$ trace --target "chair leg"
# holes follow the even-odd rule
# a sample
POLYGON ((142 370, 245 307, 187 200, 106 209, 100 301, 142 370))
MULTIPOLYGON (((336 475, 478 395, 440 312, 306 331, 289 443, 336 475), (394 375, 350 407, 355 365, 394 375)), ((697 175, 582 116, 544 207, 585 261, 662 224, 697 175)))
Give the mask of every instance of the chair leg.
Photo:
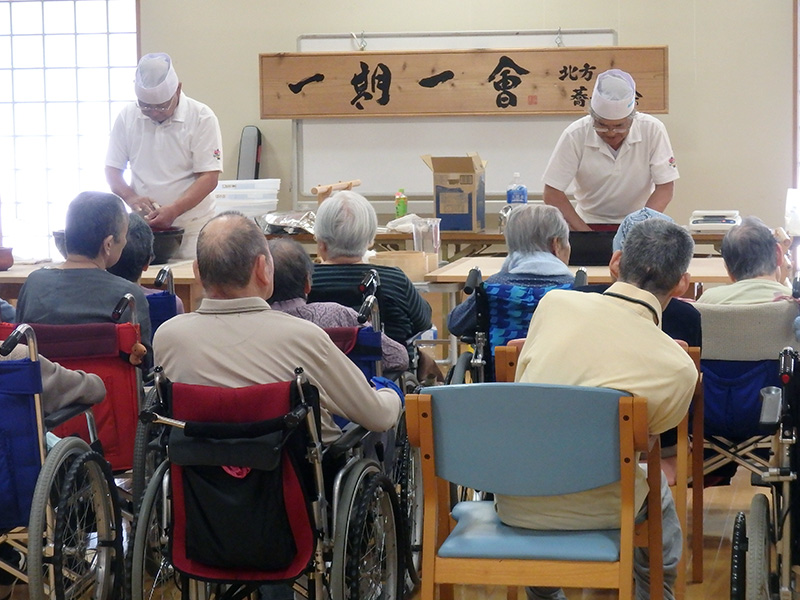
POLYGON ((693 400, 693 418, 692 429, 693 447, 691 455, 692 461, 692 507, 691 512, 692 518, 691 537, 692 559, 692 571, 691 582, 696 583, 703 583, 703 561, 704 539, 703 514, 703 445, 704 411, 702 394, 696 394, 693 400))
POLYGON ((454 596, 454 588, 453 584, 439 584, 439 600, 453 600, 454 596))
POLYGON ((680 523, 682 534, 682 550, 674 592, 677 600, 683 600, 686 596, 687 575, 688 567, 689 536, 687 519, 688 491, 688 481, 690 456, 688 429, 688 414, 677 427, 676 479, 675 485, 671 487, 677 515, 680 523))
POLYGON ((506 596, 507 600, 518 600, 519 592, 519 588, 515 586, 508 586, 506 596))

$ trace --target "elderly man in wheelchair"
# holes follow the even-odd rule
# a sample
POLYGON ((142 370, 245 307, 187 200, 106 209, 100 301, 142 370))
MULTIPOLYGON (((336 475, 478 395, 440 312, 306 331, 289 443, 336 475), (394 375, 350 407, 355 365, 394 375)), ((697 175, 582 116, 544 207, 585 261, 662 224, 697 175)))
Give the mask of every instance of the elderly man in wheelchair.
MULTIPOLYGON (((176 317, 159 328, 154 340, 156 362, 164 369, 158 389, 165 388, 166 413, 180 421, 218 422, 273 421, 264 427, 254 425, 256 438, 266 437, 274 459, 285 475, 276 481, 286 486, 289 469, 309 492, 308 508, 280 523, 290 556, 239 561, 224 542, 216 555, 202 543, 199 556, 190 537, 203 530, 197 524, 197 506, 216 506, 211 523, 258 510, 258 505, 245 506, 247 479, 254 471, 260 476, 271 466, 250 458, 268 453, 235 449, 218 454, 219 445, 239 445, 209 441, 222 431, 222 437, 248 438, 238 425, 231 434, 225 426, 200 426, 199 452, 181 450, 188 442, 173 431, 169 431, 167 462, 156 470, 145 493, 135 528, 131 586, 135 600, 155 592, 167 596, 171 581, 178 581, 177 588, 195 585, 208 591, 211 582, 248 582, 249 587, 228 586, 226 594, 249 594, 264 582, 292 582, 307 574, 306 594, 312 597, 328 592, 336 598, 372 597, 379 594, 400 595, 405 583, 402 567, 405 542, 394 482, 382 472, 380 449, 376 458, 362 458, 354 448, 364 431, 343 435, 332 415, 342 416, 368 430, 379 432, 392 429, 401 417, 401 398, 390 388, 372 389, 362 374, 316 325, 271 309, 266 302, 273 288, 271 258, 264 236, 254 223, 237 213, 225 213, 208 222, 198 240, 196 263, 206 294, 197 312, 176 317), (161 520, 168 511, 176 518, 170 554, 166 559, 156 541, 162 537, 161 520), (218 488, 245 490, 244 496, 225 509, 224 498, 209 501, 203 491, 218 488), (178 470, 195 470, 194 456, 203 456, 212 474, 201 472, 201 482, 185 493, 187 480, 197 479, 197 472, 184 477, 178 470), (171 507, 161 509, 165 486, 172 485, 171 507), (299 437, 290 432, 303 428, 299 437), (269 400, 275 391, 280 400, 269 400), (182 575, 173 578, 173 567, 182 575), (176 383, 165 384, 164 376, 176 383)), ((301 505, 290 485, 283 494, 287 511, 301 505)), ((242 532, 233 544, 248 549, 242 532)), ((211 531, 204 539, 215 539, 227 534, 211 531)), ((192 438, 193 426, 187 425, 183 438, 192 438)))
POLYGON ((93 374, 70 370, 39 356, 35 333, 30 326, 24 324, 16 327, 0 346, 0 460, 3 466, 0 478, 0 599, 7 600, 17 579, 27 583, 31 599, 92 597, 100 599, 117 597, 121 593, 122 573, 122 539, 121 518, 110 465, 83 440, 73 437, 60 439, 49 433, 53 427, 81 413, 86 413, 90 432, 96 433, 90 407, 104 399, 106 390, 101 378, 93 374), (28 346, 17 345, 24 336, 28 346))

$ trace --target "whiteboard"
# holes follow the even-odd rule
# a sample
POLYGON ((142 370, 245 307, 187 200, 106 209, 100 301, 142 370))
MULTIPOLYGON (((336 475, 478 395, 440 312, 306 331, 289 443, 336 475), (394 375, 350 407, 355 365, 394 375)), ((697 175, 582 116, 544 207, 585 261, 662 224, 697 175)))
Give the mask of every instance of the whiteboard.
MULTIPOLYGON (((430 199, 432 192, 432 174, 419 155, 457 156, 476 151, 486 163, 486 197, 503 196, 514 172, 519 172, 531 195, 541 194, 543 187, 541 178, 555 144, 564 128, 576 119, 575 115, 540 115, 534 116, 507 116, 323 119, 294 120, 295 188, 295 208, 303 200, 312 200, 310 188, 317 185, 355 179, 363 181, 356 191, 372 199, 391 198, 400 187, 410 199, 430 199)), ((448 49, 612 46, 617 44, 616 31, 609 29, 597 30, 573 30, 399 33, 308 34, 298 37, 297 51, 357 51, 361 46, 371 51, 418 49, 448 49)), ((393 211, 392 201, 375 202, 376 211, 384 213, 393 211)))

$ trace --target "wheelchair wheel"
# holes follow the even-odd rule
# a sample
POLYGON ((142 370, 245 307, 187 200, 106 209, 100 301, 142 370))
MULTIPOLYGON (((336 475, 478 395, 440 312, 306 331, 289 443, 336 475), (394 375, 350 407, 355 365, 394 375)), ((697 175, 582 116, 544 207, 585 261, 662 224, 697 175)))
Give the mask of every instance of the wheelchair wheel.
POLYGON ((170 505, 165 493, 169 485, 168 461, 163 461, 154 472, 145 492, 133 525, 133 546, 130 555, 130 564, 129 571, 131 579, 130 589, 132 600, 157 599, 169 599, 180 600, 181 591, 175 571, 168 559, 167 551, 168 539, 166 528, 169 518, 170 505))
POLYGON ((103 456, 95 452, 89 452, 81 455, 73 462, 64 481, 56 512, 52 563, 53 567, 56 598, 81 598, 91 592, 92 598, 118 598, 124 578, 121 513, 110 466, 103 456))
MULTIPOLYGON (((134 515, 138 510, 148 483, 158 465, 166 458, 165 450, 161 444, 161 436, 164 426, 155 424, 138 422, 136 432, 134 447, 132 475, 132 490, 134 515)), ((144 404, 144 410, 149 410, 158 405, 159 399, 157 390, 154 386, 147 394, 144 404)))
POLYGON ((745 591, 746 569, 745 571, 747 544, 746 519, 744 512, 739 512, 735 519, 731 545, 730 599, 731 600, 746 600, 745 591))
POLYGON ((398 449, 394 475, 394 479, 399 498, 400 513, 402 521, 399 526, 404 534, 401 538, 404 543, 404 560, 406 572, 405 592, 413 592, 419 582, 419 571, 421 564, 422 530, 423 516, 423 497, 421 463, 420 449, 411 447, 408 439, 404 415, 398 424, 397 431, 397 438, 398 449))
POLYGON ((473 356, 473 352, 463 352, 458 358, 455 365, 452 366, 446 375, 444 384, 446 385, 467 383, 476 382, 480 380, 476 369, 472 368, 471 363, 473 356))
POLYGON ((366 484, 368 478, 372 475, 380 473, 380 468, 374 460, 362 459, 353 465, 345 479, 338 501, 334 524, 335 537, 330 572, 330 593, 332 600, 346 600, 350 599, 348 584, 346 573, 348 540, 350 528, 350 524, 356 509, 356 504, 366 484))
POLYGON ((28 531, 28 555, 29 595, 32 600, 43 600, 55 597, 54 574, 50 559, 54 543, 54 533, 55 513, 63 483, 72 464, 80 455, 90 451, 89 445, 79 438, 67 437, 58 442, 48 454, 38 477, 33 496, 28 531))
POLYGON ((749 600, 767 600, 771 599, 770 588, 770 581, 771 575, 770 564, 771 542, 769 516, 770 512, 768 497, 763 494, 756 494, 751 501, 750 511, 747 521, 747 534, 748 542, 746 558, 746 564, 745 597, 749 600))
POLYGON ((362 490, 359 494, 354 513, 347 533, 345 578, 349 600, 399 600, 403 598, 404 584, 403 558, 398 543, 397 517, 399 510, 393 483, 385 474, 373 474, 368 477, 362 490))

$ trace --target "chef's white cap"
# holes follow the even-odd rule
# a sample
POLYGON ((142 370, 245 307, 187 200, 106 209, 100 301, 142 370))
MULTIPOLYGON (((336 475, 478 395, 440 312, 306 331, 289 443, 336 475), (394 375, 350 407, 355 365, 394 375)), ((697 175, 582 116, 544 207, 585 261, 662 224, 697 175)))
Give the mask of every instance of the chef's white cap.
POLYGON ((591 108, 598 117, 609 120, 619 120, 627 117, 635 110, 635 82, 629 74, 619 69, 611 69, 598 75, 591 99, 591 108))
POLYGON ((161 104, 169 101, 175 93, 179 84, 178 77, 173 67, 170 56, 164 53, 151 53, 142 57, 137 66, 135 78, 135 92, 138 99, 145 104, 161 104))

